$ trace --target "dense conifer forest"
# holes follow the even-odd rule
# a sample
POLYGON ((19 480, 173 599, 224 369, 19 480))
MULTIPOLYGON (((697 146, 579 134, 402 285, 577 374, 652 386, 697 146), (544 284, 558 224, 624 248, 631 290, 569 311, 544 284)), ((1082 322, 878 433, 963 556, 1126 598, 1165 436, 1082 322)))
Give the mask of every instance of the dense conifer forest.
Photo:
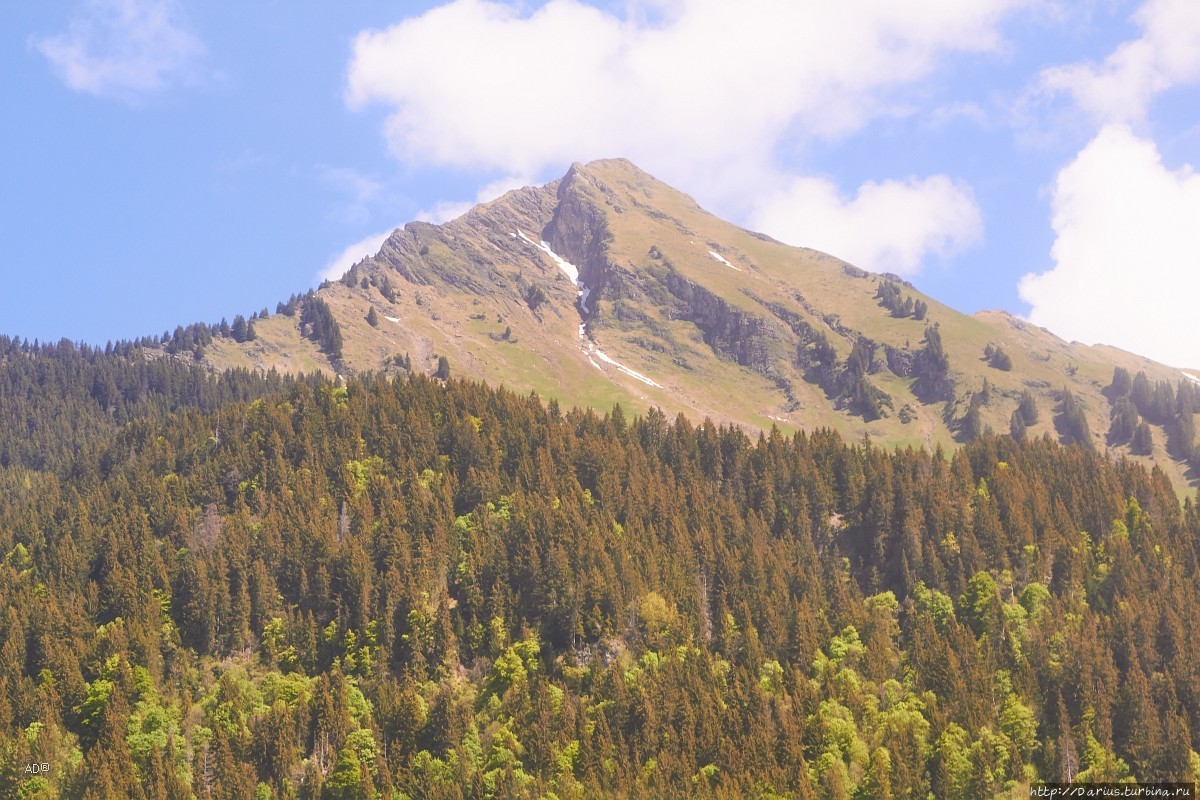
POLYGON ((273 371, 263 376, 246 370, 231 370, 219 376, 189 363, 189 358, 147 349, 150 339, 138 343, 123 341, 100 349, 63 340, 56 344, 32 344, 0 335, 0 467, 22 466, 35 470, 50 470, 60 473, 71 467, 87 468, 96 454, 124 424, 137 420, 165 418, 167 414, 187 407, 214 412, 230 402, 251 400, 281 388, 295 379, 282 377, 273 371))
POLYGON ((679 419, 573 410, 472 382, 366 376, 346 384, 203 372, 183 359, 146 359, 137 348, 105 353, 65 345, 39 349, 4 340, 0 359, 0 798, 656 798, 983 798, 1025 795, 1029 780, 1193 779, 1200 769, 1200 512, 1159 473, 1076 446, 984 434, 954 453, 882 449, 825 432, 761 435, 679 419))

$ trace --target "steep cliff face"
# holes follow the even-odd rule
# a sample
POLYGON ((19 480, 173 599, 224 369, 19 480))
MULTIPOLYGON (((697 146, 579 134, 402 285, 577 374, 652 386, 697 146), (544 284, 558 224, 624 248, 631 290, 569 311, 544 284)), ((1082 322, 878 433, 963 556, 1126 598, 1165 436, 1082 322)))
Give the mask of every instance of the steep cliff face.
POLYGON ((604 212, 597 204, 590 189, 597 190, 595 186, 590 187, 580 165, 573 165, 559 184, 556 193, 556 205, 551 219, 542 232, 544 238, 556 252, 579 267, 581 281, 598 291, 612 267, 608 259, 608 246, 613 238, 604 212))
POLYGON ((770 343, 782 339, 769 319, 736 308, 701 285, 686 278, 670 267, 664 278, 664 284, 675 300, 674 312, 677 317, 693 323, 703 332, 703 341, 717 353, 759 373, 769 375, 774 371, 770 343))
MULTIPOLYGON (((580 267, 580 279, 589 287, 592 313, 603 302, 624 304, 611 315, 621 321, 633 320, 653 326, 655 316, 630 306, 644 304, 658 305, 666 320, 684 320, 693 324, 702 332, 703 340, 718 355, 765 375, 771 373, 771 358, 767 340, 773 337, 769 320, 736 308, 700 284, 686 277, 660 256, 656 259, 662 269, 630 269, 620 266, 612 259, 610 249, 614 236, 609 225, 609 214, 624 214, 625 208, 615 190, 577 165, 573 165, 558 187, 558 203, 552 220, 545 230, 545 238, 555 250, 580 267), (660 286, 670 296, 664 299, 660 286)), ((655 333, 665 339, 662 328, 656 326, 655 333)), ((666 214, 656 219, 674 221, 666 214)))

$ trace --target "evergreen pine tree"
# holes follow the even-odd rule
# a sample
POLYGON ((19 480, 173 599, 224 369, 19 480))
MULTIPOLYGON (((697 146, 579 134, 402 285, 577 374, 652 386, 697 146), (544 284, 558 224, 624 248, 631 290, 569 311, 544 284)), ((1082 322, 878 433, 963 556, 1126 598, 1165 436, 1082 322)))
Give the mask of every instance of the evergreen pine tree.
POLYGON ((1024 390, 1019 401, 1018 410, 1025 425, 1030 426, 1034 425, 1038 422, 1039 416, 1038 408, 1035 399, 1029 390, 1024 390))
POLYGON ((1012 438, 1018 441, 1023 441, 1027 434, 1027 427, 1019 410, 1014 410, 1010 418, 1010 434, 1012 438))

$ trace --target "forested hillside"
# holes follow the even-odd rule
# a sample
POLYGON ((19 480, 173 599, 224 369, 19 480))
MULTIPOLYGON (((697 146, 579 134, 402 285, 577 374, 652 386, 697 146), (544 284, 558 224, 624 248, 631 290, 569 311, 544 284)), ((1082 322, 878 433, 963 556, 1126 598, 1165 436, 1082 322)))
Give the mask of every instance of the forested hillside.
POLYGON ((0 467, 22 466, 37 470, 61 470, 71 465, 86 467, 122 426, 136 419, 163 419, 170 413, 186 407, 214 411, 231 401, 250 401, 269 392, 277 392, 296 378, 235 368, 219 373, 198 368, 187 360, 148 348, 152 341, 110 343, 103 349, 64 340, 56 344, 34 344, 0 335, 0 467))
MULTIPOLYGON (((35 798, 313 798, 608 797, 975 798, 1016 793, 1032 778, 1192 778, 1200 727, 1200 517, 1160 473, 1046 440, 981 437, 950 457, 922 450, 887 451, 822 432, 752 438, 730 427, 574 410, 470 382, 417 377, 293 383, 206 411, 188 407, 133 421, 103 443, 54 460, 48 470, 11 457, 0 470, 0 796, 35 798)), ((54 443, 77 416, 65 411, 42 423, 54 443)))

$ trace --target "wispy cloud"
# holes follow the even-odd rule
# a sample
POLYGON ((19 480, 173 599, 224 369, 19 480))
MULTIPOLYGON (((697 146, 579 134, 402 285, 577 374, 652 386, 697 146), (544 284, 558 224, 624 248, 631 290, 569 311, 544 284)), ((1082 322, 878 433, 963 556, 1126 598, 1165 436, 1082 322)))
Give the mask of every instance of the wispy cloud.
POLYGON ((224 173, 234 174, 252 170, 274 162, 275 156, 248 148, 235 155, 216 161, 215 168, 224 173))
POLYGON ((319 280, 336 280, 340 278, 354 265, 363 259, 377 254, 386 240, 391 235, 392 231, 388 231, 372 234, 348 246, 338 253, 332 256, 318 274, 319 280))
POLYGON ((1088 61, 1057 66, 1042 71, 1034 93, 1041 96, 1069 95, 1078 107, 1102 124, 1112 122, 1138 123, 1144 118, 1151 102, 1161 93, 1175 87, 1200 81, 1200 49, 1195 46, 1200 37, 1200 5, 1192 0, 1147 0, 1134 13, 1133 20, 1142 30, 1142 36, 1121 43, 1101 62, 1088 61))
POLYGON ((173 85, 194 83, 202 79, 202 63, 206 50, 200 39, 181 25, 177 5, 171 0, 86 0, 73 14, 65 30, 54 35, 32 38, 31 45, 47 59, 56 73, 69 88, 77 92, 135 103, 162 92, 173 85))
POLYGON ((353 226, 364 226, 371 218, 371 205, 381 194, 384 188, 384 183, 350 168, 319 165, 316 170, 318 178, 345 198, 341 203, 337 205, 331 215, 341 223, 353 226))
POLYGON ((936 107, 931 111, 925 124, 930 129, 939 129, 955 124, 964 123, 979 127, 985 127, 989 122, 989 116, 987 110, 978 102, 958 102, 936 107))

